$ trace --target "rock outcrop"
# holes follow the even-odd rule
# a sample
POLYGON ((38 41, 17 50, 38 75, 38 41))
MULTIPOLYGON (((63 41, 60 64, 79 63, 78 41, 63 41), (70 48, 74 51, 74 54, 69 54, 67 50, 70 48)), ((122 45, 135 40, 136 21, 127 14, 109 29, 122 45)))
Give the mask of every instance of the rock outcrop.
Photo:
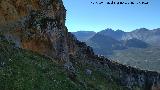
MULTIPOLYGON (((106 68, 109 68, 111 73, 115 73, 119 75, 118 78, 114 78, 114 80, 118 83, 127 87, 132 90, 133 86, 137 86, 145 90, 159 90, 160 80, 160 76, 158 73, 139 70, 134 68, 125 66, 111 61, 107 59, 98 57, 99 56, 94 55, 92 48, 91 48, 84 43, 83 42, 79 42, 71 33, 68 33, 67 26, 66 28, 65 23, 66 11, 63 5, 62 0, 1 0, 0 3, 0 24, 1 26, 0 31, 4 31, 5 32, 5 36, 7 39, 11 39, 15 42, 17 47, 34 51, 52 58, 57 58, 58 62, 64 64, 65 67, 72 71, 73 71, 73 73, 70 73, 70 76, 73 80, 76 76, 75 74, 74 76, 74 71, 74 67, 72 67, 72 62, 77 59, 80 59, 79 62, 83 62, 82 64, 88 63, 97 69, 102 69, 109 70, 106 68)), ((105 77, 111 79, 111 81, 114 76, 114 75, 110 75, 110 77, 105 77)))
POLYGON ((0 5, 1 5, 0 12, 0 16, 1 20, 0 24, 3 26, 6 24, 10 25, 10 33, 6 34, 7 39, 14 39, 16 45, 22 48, 27 49, 38 52, 39 53, 44 54, 50 57, 59 58, 63 61, 68 61, 69 57, 68 56, 67 37, 67 30, 65 26, 65 23, 66 11, 61 0, 1 0, 0 5))

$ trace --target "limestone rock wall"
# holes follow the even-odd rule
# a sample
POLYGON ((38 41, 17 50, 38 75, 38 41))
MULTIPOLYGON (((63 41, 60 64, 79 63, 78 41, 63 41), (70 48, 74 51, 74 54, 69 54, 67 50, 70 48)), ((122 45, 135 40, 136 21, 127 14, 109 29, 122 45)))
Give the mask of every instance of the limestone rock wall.
POLYGON ((67 31, 65 27, 66 10, 65 9, 61 0, 1 0, 0 3, 0 25, 4 25, 8 24, 9 28, 11 32, 7 34, 6 35, 7 38, 13 39, 13 36, 17 38, 13 40, 16 42, 17 46, 34 51, 44 54, 50 57, 58 58, 63 61, 68 61, 68 50, 66 36, 67 38, 67 31))

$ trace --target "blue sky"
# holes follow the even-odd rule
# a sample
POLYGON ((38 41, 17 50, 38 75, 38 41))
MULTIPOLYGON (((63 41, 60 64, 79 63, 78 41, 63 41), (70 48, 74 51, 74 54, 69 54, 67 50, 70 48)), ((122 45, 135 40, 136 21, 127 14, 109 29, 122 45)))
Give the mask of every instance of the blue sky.
POLYGON ((147 28, 149 29, 160 28, 160 0, 132 0, 134 2, 141 2, 139 1, 149 2, 149 4, 147 5, 138 4, 134 5, 109 5, 105 3, 107 2, 114 1, 116 2, 121 1, 126 2, 130 2, 131 0, 63 0, 63 2, 67 10, 66 25, 68 29, 70 32, 81 31, 81 30, 86 31, 94 31, 99 32, 97 31, 103 30, 107 28, 111 28, 115 30, 120 29, 126 31, 131 31, 140 28, 147 28), (104 3, 100 5, 98 4, 91 4, 91 2, 97 2, 95 1, 100 2, 104 2, 104 3))

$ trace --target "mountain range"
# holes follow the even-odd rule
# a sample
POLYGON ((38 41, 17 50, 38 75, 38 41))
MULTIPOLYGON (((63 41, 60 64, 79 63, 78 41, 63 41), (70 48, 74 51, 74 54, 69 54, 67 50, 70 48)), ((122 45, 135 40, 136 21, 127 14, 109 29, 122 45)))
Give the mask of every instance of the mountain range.
MULTIPOLYGON (((130 32, 125 32, 121 30, 117 30, 115 31, 111 29, 106 29, 96 33, 95 35, 84 41, 88 44, 87 45, 91 46, 96 54, 105 56, 113 60, 126 65, 131 65, 131 66, 149 70, 160 71, 159 65, 155 63, 160 63, 159 59, 160 52, 159 54, 158 48, 160 48, 160 29, 149 30, 145 28, 139 28, 141 29, 137 29, 130 32), (144 62, 146 62, 146 60, 149 61, 145 66, 144 62), (148 52, 152 52, 153 53, 148 53, 148 52), (150 57, 148 58, 145 57, 150 57), (158 68, 155 68, 156 67, 158 68)), ((75 34, 76 38, 78 34, 75 34)), ((82 31, 80 32, 84 32, 86 31, 82 31)), ((80 39, 80 36, 79 37, 80 39)))
MULTIPOLYGON (((116 30, 115 32, 114 30, 108 28, 108 29, 102 30, 103 31, 97 32, 96 34, 104 35, 104 36, 108 36, 116 40, 120 41, 123 40, 126 41, 126 40, 130 40, 130 39, 137 39, 147 43, 153 46, 160 46, 160 43, 159 42, 160 42, 159 36, 160 37, 160 28, 154 29, 153 30, 150 30, 145 28, 140 28, 140 29, 137 29, 130 32, 125 32, 121 30, 116 30)), ((86 39, 82 41, 86 41, 93 37, 91 37, 91 34, 92 34, 92 36, 95 35, 95 33, 94 34, 90 33, 88 31, 78 31, 78 32, 73 32, 73 33, 76 37, 79 37, 77 39, 81 40, 83 36, 83 35, 82 35, 83 33, 86 33, 85 36, 86 39), (79 35, 79 32, 81 32, 81 35, 79 35), (86 32, 88 32, 87 34, 86 32), (88 36, 88 37, 87 37, 88 36)), ((92 31, 89 31, 92 32, 92 31)))

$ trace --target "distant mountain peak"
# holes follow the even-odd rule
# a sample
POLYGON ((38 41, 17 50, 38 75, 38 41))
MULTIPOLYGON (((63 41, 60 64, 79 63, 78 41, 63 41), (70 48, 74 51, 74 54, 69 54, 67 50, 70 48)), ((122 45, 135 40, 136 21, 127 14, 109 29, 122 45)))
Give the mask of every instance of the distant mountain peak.
POLYGON ((123 30, 117 29, 116 32, 125 32, 123 30))
POLYGON ((110 31, 108 30, 114 31, 114 30, 110 28, 108 28, 104 30, 106 30, 110 31))
MULTIPOLYGON (((140 32, 146 31, 149 31, 149 29, 145 28, 142 28, 134 30, 140 32)), ((134 31, 133 30, 133 32, 134 32, 134 31)))

